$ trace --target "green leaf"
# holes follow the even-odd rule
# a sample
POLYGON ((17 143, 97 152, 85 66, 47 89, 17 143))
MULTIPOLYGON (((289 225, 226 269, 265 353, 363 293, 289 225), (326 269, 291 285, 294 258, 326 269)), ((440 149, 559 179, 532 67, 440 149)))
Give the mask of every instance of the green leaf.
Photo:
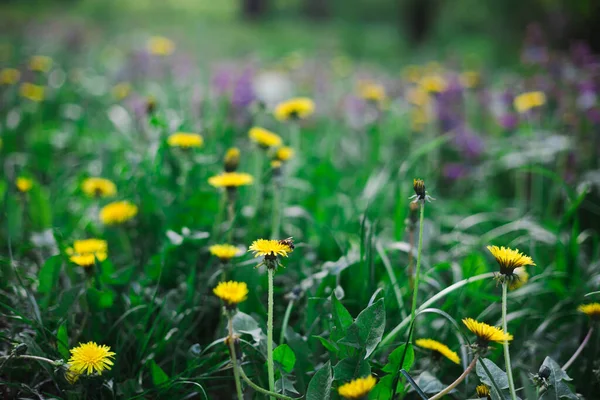
POLYGON ((315 373, 308 386, 308 389, 306 395, 306 400, 329 400, 330 398, 331 391, 333 379, 330 360, 326 364, 315 373))
POLYGON ((405 348, 405 343, 395 349, 388 357, 388 363, 384 366, 383 371, 392 374, 398 373, 399 370, 403 369, 409 371, 413 364, 415 359, 414 346, 409 342, 405 357, 404 362, 401 367, 400 364, 405 348))
POLYGON ((294 353, 290 347, 285 344, 283 344, 276 347, 273 352, 273 360, 279 364, 283 369, 287 373, 291 373, 296 361, 296 357, 294 353))
POLYGON ((317 338, 326 349, 331 352, 335 355, 337 355, 339 351, 339 349, 335 343, 330 340, 327 339, 320 336, 312 336, 316 338, 317 338))
POLYGON ((300 394, 294 386, 294 381, 293 381, 287 376, 283 376, 275 382, 275 391, 278 393, 287 394, 291 393, 296 394, 300 394))
POLYGON ((87 291, 87 296, 91 307, 96 310, 100 310, 110 308, 114 304, 114 300, 116 296, 114 292, 108 290, 106 291, 101 291, 93 287, 89 287, 87 291))
POLYGON ((509 386, 508 381, 507 374, 494 363, 490 360, 485 358, 477 360, 476 372, 482 382, 488 386, 493 388, 493 385, 485 370, 480 364, 483 361, 490 372, 495 382, 500 389, 507 389, 509 386))
POLYGON ((47 259, 46 261, 40 270, 38 276, 39 281, 38 292, 43 294, 47 294, 54 290, 58 282, 60 271, 62 264, 62 259, 60 255, 56 255, 47 259))
MULTIPOLYGON (((417 380, 418 385, 424 393, 429 394, 433 394, 438 393, 446 388, 447 386, 437 379, 437 378, 427 371, 423 371, 417 380)), ((454 390, 449 393, 455 392, 454 390)))
POLYGON ((150 370, 153 384, 156 386, 159 386, 163 384, 168 381, 169 381, 169 377, 168 376, 157 363, 153 360, 151 360, 150 363, 150 370))
POLYGON ((33 226, 36 231, 41 231, 50 228, 52 225, 52 218, 50 201, 47 192, 42 186, 34 185, 34 188, 29 193, 29 197, 30 203, 28 209, 29 215, 33 226))
POLYGON ((389 400, 392 395, 392 389, 394 378, 392 375, 386 375, 380 379, 376 385, 373 389, 369 394, 369 400, 389 400))
POLYGON ((551 372, 547 379, 549 384, 548 389, 540 396, 540 400, 560 399, 565 398, 575 400, 579 398, 576 396, 565 382, 572 380, 562 368, 550 357, 546 357, 540 369, 541 370, 546 368, 551 372))
POLYGON ((63 322, 59 327, 57 333, 57 348, 59 352, 65 360, 68 360, 70 356, 68 334, 67 329, 66 322, 63 322))
POLYGON ((359 330, 359 335, 362 345, 363 343, 366 351, 365 358, 366 360, 372 353, 380 342, 381 342, 385 327, 385 317, 384 300, 382 298, 361 312, 358 316, 355 323, 359 330))
POLYGON ((253 338, 257 346, 262 340, 266 340, 265 336, 262 331, 258 323, 254 318, 249 315, 239 311, 234 315, 232 323, 234 332, 240 334, 250 334, 253 338))
POLYGON ((369 363, 364 359, 354 356, 356 357, 349 357, 342 360, 333 368, 335 380, 348 381, 356 378, 363 377, 370 375, 371 371, 369 363))
POLYGON ((339 332, 345 333, 346 330, 354 321, 351 315, 334 294, 331 296, 332 308, 332 313, 335 326, 339 332))

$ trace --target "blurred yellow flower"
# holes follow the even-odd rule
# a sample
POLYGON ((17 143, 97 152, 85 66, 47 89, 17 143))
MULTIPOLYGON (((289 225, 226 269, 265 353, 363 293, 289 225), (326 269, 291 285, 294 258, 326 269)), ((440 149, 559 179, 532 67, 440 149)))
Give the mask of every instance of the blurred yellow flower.
POLYGON ((211 254, 219 258, 223 262, 228 262, 231 258, 236 257, 239 253, 239 249, 233 245, 227 244, 218 244, 208 247, 211 254))
POLYGON ((414 87, 408 89, 406 93, 406 99, 412 104, 419 107, 423 107, 429 104, 431 98, 427 91, 420 87, 414 87))
POLYGON ((44 100, 45 87, 26 82, 21 84, 19 91, 21 96, 29 100, 36 102, 40 102, 44 100))
POLYGON ((279 240, 257 239, 249 247, 249 251, 253 252, 255 257, 263 256, 272 259, 278 256, 288 257, 286 256, 294 250, 284 242, 279 240))
POLYGON ((427 124, 429 123, 430 119, 428 112, 425 108, 415 108, 410 112, 411 120, 411 129, 415 132, 419 132, 423 131, 427 124))
POLYGON ((492 246, 487 246, 487 248, 492 254, 500 266, 500 274, 507 275, 513 275, 515 268, 527 266, 527 265, 536 266, 532 259, 524 254, 520 253, 518 249, 514 250, 503 246, 502 247, 492 246))
POLYGON ((89 267, 94 265, 96 260, 101 262, 107 259, 107 243, 105 240, 97 239, 87 239, 83 240, 76 240, 71 248, 67 248, 66 252, 69 256, 70 261, 82 267, 89 267))
POLYGON ((281 137, 274 133, 266 129, 259 127, 254 127, 249 130, 249 136, 251 140, 259 145, 264 148, 275 147, 279 146, 283 143, 281 137))
POLYGON ((376 103, 382 103, 386 98, 386 94, 385 89, 383 85, 370 82, 359 82, 358 89, 359 96, 365 100, 376 103))
POLYGON ((24 177, 18 177, 16 180, 16 186, 19 191, 23 193, 29 192, 32 188, 33 187, 33 183, 32 179, 24 177))
POLYGON ((240 159, 240 151, 237 147, 232 147, 227 150, 224 157, 224 168, 225 172, 232 172, 236 171, 239 165, 240 159))
POLYGON ((509 280, 508 284, 508 288, 512 290, 515 290, 523 286, 527 282, 529 278, 529 274, 528 273, 524 267, 519 267, 514 269, 514 279, 509 280))
POLYGON ((490 394, 490 390, 489 390, 488 386, 484 385, 485 384, 481 384, 476 387, 476 393, 479 398, 489 398, 490 394))
POLYGON ((3 85, 11 85, 16 84, 19 80, 21 75, 19 70, 12 68, 5 68, 1 70, 0 71, 0 84, 3 85))
POLYGON ((248 293, 249 293, 247 285, 245 282, 240 282, 231 281, 227 282, 221 282, 213 289, 213 293, 218 297, 225 302, 227 306, 234 306, 246 300, 248 293))
POLYGON ((286 161, 290 159, 294 156, 294 151, 292 148, 285 146, 278 148, 275 154, 275 158, 279 161, 286 161))
POLYGON ((147 44, 147 48, 150 53, 154 55, 163 56, 167 56, 173 53, 175 49, 175 45, 173 41, 165 37, 159 36, 153 36, 148 40, 147 44))
POLYGON ((402 74, 403 80, 404 79, 411 83, 418 83, 421 78, 421 72, 419 67, 415 65, 409 65, 402 69, 401 76, 402 74))
POLYGON ((137 206, 127 201, 120 201, 116 202, 113 202, 103 207, 100 211, 99 217, 102 223, 106 225, 116 225, 121 224, 131 219, 137 215, 138 210, 137 206))
POLYGON ((514 102, 514 106, 516 110, 520 113, 524 113, 536 107, 540 107, 546 103, 546 97, 544 93, 540 91, 535 91, 533 92, 527 92, 519 95, 515 97, 514 102))
POLYGON ((111 197, 115 195, 117 191, 116 186, 113 182, 109 180, 104 178, 95 177, 91 177, 85 179, 82 183, 82 190, 87 196, 92 197, 111 197))
POLYGON ((445 79, 441 75, 437 74, 427 75, 422 77, 419 83, 420 83, 421 88, 430 93, 438 93, 442 92, 446 89, 447 83, 445 79))
POLYGON ((500 328, 491 326, 485 323, 479 322, 471 318, 466 318, 462 320, 462 321, 470 331, 476 335, 478 339, 480 345, 487 346, 487 343, 492 342, 504 343, 506 341, 511 341, 513 338, 512 334, 506 333, 500 328))
POLYGON ((277 119, 281 121, 294 120, 301 119, 305 118, 309 116, 314 112, 315 106, 314 102, 311 99, 303 97, 291 99, 278 104, 275 109, 274 114, 277 119))
POLYGON ((374 387, 377 381, 375 377, 371 376, 367 376, 369 377, 355 379, 345 384, 341 385, 338 389, 338 394, 343 397, 347 399, 360 399, 367 395, 374 387))
POLYGON ((226 172, 209 178, 208 182, 211 186, 216 187, 223 187, 230 188, 248 185, 251 185, 253 182, 253 178, 250 174, 244 173, 230 172, 226 172))
POLYGON ((172 147, 178 147, 187 149, 190 148, 200 148, 203 144, 203 138, 201 135, 194 133, 181 132, 177 132, 170 135, 167 141, 168 145, 172 147))
POLYGON ((479 73, 476 71, 465 71, 461 73, 460 77, 460 81, 463 86, 463 87, 470 88, 475 88, 479 85, 481 81, 481 77, 479 73))
POLYGON ((600 319, 600 303, 589 303, 591 304, 580 305, 577 310, 585 314, 591 318, 595 320, 600 319))
POLYGON ((120 82, 115 85, 112 89, 112 93, 115 98, 120 101, 128 97, 131 92, 132 88, 131 84, 127 82, 120 82))
POLYGON ((29 61, 29 69, 33 71, 40 72, 47 72, 51 69, 53 61, 50 57, 41 55, 37 55, 31 57, 29 61))
POLYGON ((416 345, 422 348, 434 351, 449 359, 451 361, 457 364, 460 364, 460 359, 457 353, 453 351, 447 346, 444 344, 432 339, 417 339, 415 342, 416 345))
POLYGON ((116 354, 116 353, 110 351, 111 347, 104 345, 99 345, 94 342, 87 342, 89 343, 82 344, 70 350, 71 356, 68 362, 70 365, 69 369, 75 373, 80 374, 86 373, 88 376, 96 372, 100 375, 106 370, 110 370, 112 365, 114 365, 112 360, 116 354))

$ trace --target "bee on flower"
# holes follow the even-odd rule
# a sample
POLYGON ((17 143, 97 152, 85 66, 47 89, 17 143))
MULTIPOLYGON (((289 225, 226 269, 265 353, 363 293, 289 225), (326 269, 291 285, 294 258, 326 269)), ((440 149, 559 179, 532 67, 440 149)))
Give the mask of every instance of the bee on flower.
POLYGON ((282 240, 256 239, 249 247, 249 251, 253 253, 255 257, 264 257, 263 262, 259 263, 257 267, 264 264, 270 269, 275 269, 282 264, 280 264, 279 257, 288 257, 289 253, 293 252, 295 247, 291 238, 282 240))
POLYGON ((353 400, 357 399, 361 399, 365 397, 375 386, 377 382, 376 378, 372 376, 367 377, 355 379, 349 382, 342 385, 338 388, 338 394, 344 398, 353 400))
POLYGON ((307 118, 314 113, 315 105, 311 99, 304 97, 290 99, 278 104, 275 109, 274 114, 276 118, 280 121, 298 120, 307 118))

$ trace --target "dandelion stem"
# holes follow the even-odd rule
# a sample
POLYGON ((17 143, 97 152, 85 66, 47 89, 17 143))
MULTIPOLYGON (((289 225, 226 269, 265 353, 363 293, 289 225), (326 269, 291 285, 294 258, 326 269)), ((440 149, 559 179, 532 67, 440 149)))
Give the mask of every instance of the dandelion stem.
POLYGON ((239 369, 242 379, 251 387, 258 392, 272 397, 284 400, 293 400, 293 398, 267 390, 257 385, 248 378, 244 371, 240 365, 239 369))
POLYGON ((274 268, 267 268, 268 278, 268 309, 267 332, 267 363, 268 373, 269 387, 270 391, 274 392, 275 384, 273 352, 273 282, 274 268))
POLYGON ((572 356, 561 368, 561 369, 566 371, 574 362, 578 357, 581 353, 589 341, 593 332, 593 327, 590 327, 590 328, 587 334, 582 342, 578 348, 572 356))
POLYGON ((294 300, 292 298, 288 303, 288 305, 285 312, 280 335, 279 345, 283 344, 285 340, 285 332, 287 328, 292 309, 294 304, 294 300))
POLYGON ((413 265, 413 261, 414 235, 414 230, 412 227, 409 231, 409 251, 408 256, 409 256, 407 273, 409 281, 411 291, 414 287, 413 265))
POLYGON ((476 354, 473 359, 469 365, 459 377, 451 384, 443 390, 437 394, 429 398, 429 400, 436 400, 441 398, 445 395, 451 391, 463 381, 470 373, 476 365, 478 359, 478 355, 476 354))
POLYGON ((423 223, 424 217, 425 202, 424 200, 420 202, 420 211, 419 230, 418 249, 417 253, 416 270, 415 278, 414 283, 413 295, 411 309, 411 324, 414 320, 416 311, 416 307, 418 291, 420 276, 420 270, 422 254, 423 223))
POLYGON ((236 351, 235 350, 235 341, 233 333, 233 320, 232 316, 228 316, 229 321, 228 322, 229 331, 229 335, 228 339, 233 370, 236 389, 238 400, 243 400, 243 394, 240 379, 240 373, 238 368, 236 351))
MULTIPOLYGON (((503 344, 504 350, 504 354, 506 371, 508 380, 509 388, 512 400, 516 400, 517 398, 514 383, 512 372, 510 357, 509 346, 508 340, 505 340, 503 344)), ((507 296, 508 286, 507 282, 502 282, 502 318, 503 330, 506 334, 508 332, 507 325, 507 296)))

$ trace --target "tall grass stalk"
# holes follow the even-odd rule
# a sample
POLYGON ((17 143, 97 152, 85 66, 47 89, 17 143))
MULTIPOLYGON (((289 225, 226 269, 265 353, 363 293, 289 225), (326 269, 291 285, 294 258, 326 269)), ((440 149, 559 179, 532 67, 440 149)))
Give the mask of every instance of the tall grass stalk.
POLYGON ((269 386, 270 392, 275 392, 274 360, 273 362, 273 289, 274 268, 267 268, 268 278, 268 309, 267 332, 267 363, 269 386))
POLYGON ((581 353, 589 341, 593 332, 594 328, 590 328, 586 336, 578 348, 572 356, 561 368, 561 369, 565 371, 571 366, 581 353))
POLYGON ((420 205, 419 234, 417 256, 416 269, 412 301, 411 308, 411 323, 414 321, 416 310, 417 297, 420 278, 420 271, 422 252, 423 225, 424 218, 425 200, 421 200, 420 205))
MULTIPOLYGON (((506 371, 508 379, 509 389, 512 400, 516 400, 517 399, 513 377, 512 372, 510 357, 509 346, 508 340, 505 340, 503 344, 504 350, 504 354, 506 371)), ((507 333, 507 296, 508 286, 507 282, 502 282, 502 324, 504 332, 507 333)))
POLYGON ((290 299, 284 315, 283 323, 282 324, 280 336, 279 345, 283 344, 285 340, 285 332, 287 328, 292 309, 293 309, 294 301, 293 299, 290 299))

